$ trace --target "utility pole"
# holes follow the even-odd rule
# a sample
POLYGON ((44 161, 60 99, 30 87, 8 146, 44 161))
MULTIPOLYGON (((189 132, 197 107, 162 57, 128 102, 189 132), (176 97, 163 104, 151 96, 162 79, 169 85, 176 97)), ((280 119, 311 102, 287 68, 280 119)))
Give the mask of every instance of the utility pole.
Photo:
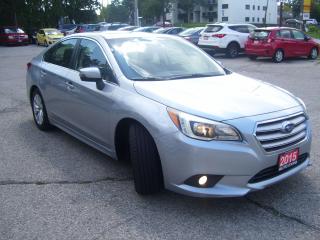
POLYGON ((139 22, 139 18, 138 5, 138 0, 134 0, 134 22, 136 26, 140 26, 139 22))
POLYGON ((165 8, 165 0, 162 0, 163 6, 162 4, 163 16, 163 27, 165 27, 166 16, 164 15, 166 14, 165 11, 166 13, 165 8))
POLYGON ((280 19, 279 22, 280 20, 279 26, 282 27, 283 17, 283 1, 281 1, 280 4, 280 19))
POLYGON ((267 13, 269 4, 269 0, 267 0, 267 3, 265 11, 265 14, 264 21, 265 19, 264 24, 266 28, 267 18, 267 13))

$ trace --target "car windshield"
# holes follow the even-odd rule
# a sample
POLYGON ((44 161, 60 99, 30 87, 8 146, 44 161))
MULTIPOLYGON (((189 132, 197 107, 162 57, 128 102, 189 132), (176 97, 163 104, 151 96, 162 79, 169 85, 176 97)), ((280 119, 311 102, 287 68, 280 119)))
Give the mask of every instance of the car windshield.
POLYGON ((5 28, 4 30, 6 34, 15 33, 24 33, 24 31, 22 29, 18 28, 5 28))
POLYGON ((185 30, 178 35, 182 36, 189 36, 193 34, 202 30, 204 28, 193 28, 185 30))
POLYGON ((223 27, 219 25, 207 25, 206 29, 203 31, 207 33, 215 32, 219 32, 223 27))
POLYGON ((61 32, 55 29, 51 29, 49 30, 45 30, 45 33, 48 35, 57 35, 61 34, 61 32))
POLYGON ((152 32, 157 33, 164 33, 170 30, 169 28, 162 28, 158 29, 152 32))
POLYGON ((264 39, 268 38, 268 37, 270 33, 270 31, 262 30, 256 30, 252 32, 251 31, 250 38, 255 39, 264 39))
POLYGON ((125 76, 132 80, 148 80, 150 81, 179 79, 225 75, 224 70, 210 57, 194 46, 179 38, 175 39, 171 38, 150 36, 151 37, 139 37, 123 38, 109 39, 107 41, 115 57, 117 62, 125 76))

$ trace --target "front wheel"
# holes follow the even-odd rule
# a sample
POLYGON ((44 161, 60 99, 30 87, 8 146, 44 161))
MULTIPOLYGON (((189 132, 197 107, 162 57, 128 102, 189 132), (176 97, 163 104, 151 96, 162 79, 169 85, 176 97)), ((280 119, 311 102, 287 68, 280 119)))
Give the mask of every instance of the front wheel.
POLYGON ((52 128, 52 126, 49 121, 45 105, 42 97, 38 89, 37 89, 33 91, 31 99, 31 104, 33 115, 34 121, 36 125, 39 129, 44 131, 48 130, 52 128))
POLYGON ((249 59, 253 61, 257 59, 257 56, 255 56, 251 55, 250 57, 249 55, 249 59))
POLYGON ((312 47, 309 57, 310 59, 314 60, 318 58, 318 53, 319 55, 318 50, 318 49, 314 47, 313 49, 312 47))
POLYGON ((160 160, 158 152, 154 141, 152 137, 142 125, 138 124, 134 124, 130 126, 129 133, 129 140, 130 158, 132 163, 133 169, 134 181, 136 192, 143 195, 151 194, 159 192, 163 188, 163 184, 162 169, 160 160))
POLYGON ((275 53, 273 57, 273 61, 276 63, 279 63, 283 61, 284 59, 284 54, 282 50, 280 49, 278 49, 275 53))

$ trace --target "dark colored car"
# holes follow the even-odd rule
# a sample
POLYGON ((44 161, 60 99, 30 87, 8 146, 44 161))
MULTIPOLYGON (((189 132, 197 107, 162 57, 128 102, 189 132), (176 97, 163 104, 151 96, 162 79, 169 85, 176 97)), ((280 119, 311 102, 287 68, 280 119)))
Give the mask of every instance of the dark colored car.
POLYGON ((140 27, 136 26, 124 26, 126 27, 122 27, 118 29, 116 30, 118 31, 132 31, 140 27))
POLYGON ((154 32, 154 31, 159 29, 161 27, 153 26, 148 26, 144 27, 141 27, 134 30, 132 31, 135 32, 154 32))
POLYGON ((124 23, 111 23, 109 24, 101 25, 100 29, 98 30, 101 31, 114 31, 124 27, 130 26, 128 24, 124 23))
POLYGON ((179 27, 170 27, 166 28, 161 28, 153 32, 155 33, 164 34, 177 35, 181 32, 185 30, 185 28, 179 27))
POLYGON ((312 59, 317 59, 319 52, 319 44, 317 43, 310 37, 303 32, 299 30, 291 28, 269 27, 271 28, 258 28, 253 31, 249 36, 247 41, 245 44, 245 51, 250 59, 255 59, 258 57, 269 57, 273 58, 274 62, 278 63, 284 60, 284 58, 306 56, 312 59))
POLYGON ((190 28, 185 30, 178 34, 180 36, 196 45, 197 45, 200 37, 200 33, 204 30, 204 27, 197 27, 195 28, 190 28))
POLYGON ((20 28, 11 26, 7 26, 9 27, 0 27, 0 44, 8 45, 27 44, 29 43, 29 39, 27 34, 20 28))
POLYGON ((90 32, 96 31, 100 31, 102 27, 101 25, 97 24, 81 24, 83 25, 78 25, 75 31, 75 33, 90 32))
POLYGON ((74 33, 76 28, 77 28, 78 25, 74 24, 61 24, 60 26, 59 24, 58 30, 66 36, 67 35, 74 33))

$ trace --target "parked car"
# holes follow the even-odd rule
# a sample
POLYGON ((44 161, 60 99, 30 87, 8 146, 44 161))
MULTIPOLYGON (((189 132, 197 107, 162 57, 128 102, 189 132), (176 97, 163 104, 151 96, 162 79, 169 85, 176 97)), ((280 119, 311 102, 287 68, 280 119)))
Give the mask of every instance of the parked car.
POLYGON ((101 25, 100 31, 114 31, 124 27, 130 26, 128 24, 124 23, 113 23, 109 24, 101 25))
POLYGON ((117 31, 132 31, 140 27, 137 26, 127 26, 117 29, 117 31))
POLYGON ((162 34, 177 35, 183 31, 185 30, 185 28, 179 27, 170 27, 166 28, 161 28, 154 31, 154 33, 162 34))
POLYGON ((173 24, 171 22, 167 21, 166 20, 164 24, 163 21, 161 21, 157 22, 154 26, 159 27, 173 27, 173 24))
POLYGON ((193 44, 176 36, 141 33, 114 32, 83 33, 69 36, 37 56, 28 64, 27 77, 27 96, 30 101, 36 126, 41 130, 47 130, 54 125, 115 159, 132 161, 135 190, 141 194, 149 194, 157 192, 164 187, 176 192, 199 197, 228 196, 242 196, 252 191, 259 190, 292 176, 308 166, 310 161, 311 129, 304 103, 298 98, 278 87, 234 73, 225 68, 193 44))
POLYGON ((12 26, 8 26, 6 27, 0 27, 0 44, 7 45, 13 45, 22 44, 27 45, 29 42, 28 35, 20 28, 12 26))
POLYGON ((78 25, 75 31, 75 33, 90 32, 96 31, 100 31, 102 27, 101 25, 97 24, 80 24, 82 25, 78 25))
POLYGON ((40 29, 37 33, 37 45, 41 45, 48 46, 56 42, 65 36, 64 35, 64 34, 59 31, 58 29, 52 28, 42 28, 44 29, 40 29))
POLYGON ((208 24, 205 29, 201 33, 201 35, 199 39, 198 46, 206 51, 210 51, 212 53, 225 53, 228 57, 233 58, 237 57, 244 49, 244 46, 251 31, 253 31, 256 27, 250 24, 236 24, 218 23, 216 24, 208 24))
POLYGON ((304 30, 302 31, 306 30, 303 21, 302 21, 295 19, 288 19, 285 21, 286 27, 289 27, 297 29, 304 30))
POLYGON ((134 30, 132 31, 135 32, 150 32, 148 33, 153 32, 156 30, 160 28, 161 27, 153 26, 148 26, 146 27, 141 27, 134 30))
POLYGON ((185 30, 178 34, 180 36, 196 45, 197 45, 200 37, 200 33, 205 29, 202 27, 197 27, 195 28, 190 28, 185 30))
POLYGON ((306 19, 306 24, 309 25, 318 25, 318 21, 315 19, 308 19, 307 21, 306 19))
POLYGON ((251 59, 255 59, 258 57, 271 57, 273 61, 277 63, 282 62, 285 58, 294 57, 299 57, 306 56, 312 59, 317 59, 319 52, 319 44, 317 43, 310 37, 303 32, 299 30, 290 28, 270 27, 268 28, 258 28, 253 31, 250 35, 245 45, 245 49, 246 53, 251 59))
POLYGON ((78 25, 74 24, 63 24, 59 25, 58 29, 61 33, 65 35, 69 35, 75 33, 75 31, 78 25))

